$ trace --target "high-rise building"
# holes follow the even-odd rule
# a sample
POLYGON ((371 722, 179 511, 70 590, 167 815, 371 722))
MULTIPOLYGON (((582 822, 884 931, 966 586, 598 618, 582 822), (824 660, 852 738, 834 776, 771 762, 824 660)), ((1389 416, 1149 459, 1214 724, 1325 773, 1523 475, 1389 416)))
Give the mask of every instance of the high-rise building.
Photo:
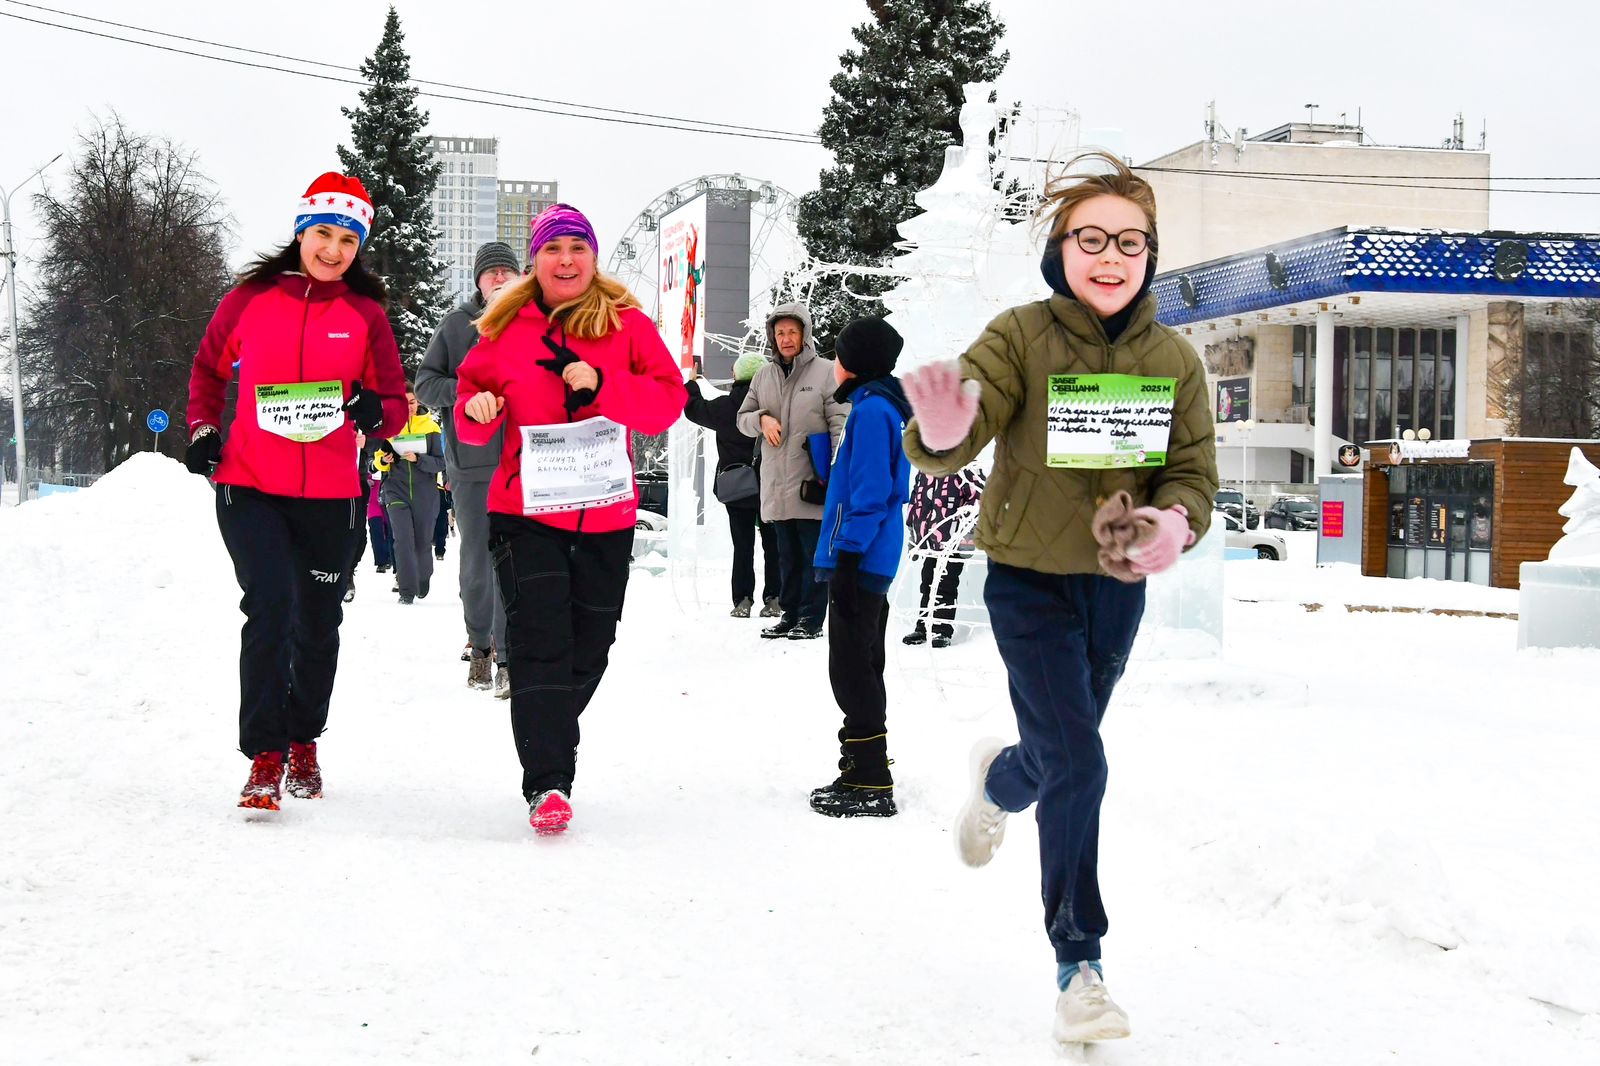
POLYGON ((545 181, 498 181, 498 239, 510 245, 522 261, 527 258, 531 219, 558 201, 558 182, 545 181))
POLYGON ((432 198, 435 225, 440 232, 435 254, 449 264, 449 289, 457 301, 473 289, 472 266, 477 249, 483 244, 497 239, 498 194, 497 187, 497 138, 471 138, 436 136, 430 138, 431 150, 444 166, 432 198))

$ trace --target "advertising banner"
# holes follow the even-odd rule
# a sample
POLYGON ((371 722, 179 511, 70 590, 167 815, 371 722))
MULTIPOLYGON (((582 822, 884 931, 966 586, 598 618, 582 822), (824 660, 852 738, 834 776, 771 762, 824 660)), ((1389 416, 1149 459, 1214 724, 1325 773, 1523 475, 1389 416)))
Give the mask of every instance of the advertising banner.
POLYGON ((668 349, 686 370, 705 354, 706 310, 702 289, 705 279, 707 244, 707 198, 702 194, 662 217, 659 224, 660 255, 657 327, 668 349))
POLYGON ((1247 377, 1226 379, 1217 381, 1216 421, 1220 423, 1247 420, 1251 419, 1250 409, 1251 379, 1247 377))

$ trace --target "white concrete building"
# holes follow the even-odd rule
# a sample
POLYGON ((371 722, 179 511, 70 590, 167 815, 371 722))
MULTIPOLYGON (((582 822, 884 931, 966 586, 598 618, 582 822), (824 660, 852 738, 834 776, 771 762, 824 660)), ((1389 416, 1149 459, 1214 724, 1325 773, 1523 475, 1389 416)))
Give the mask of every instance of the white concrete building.
POLYGON ((473 288, 472 266, 477 249, 484 243, 496 240, 498 223, 497 138, 436 136, 429 138, 432 151, 444 166, 432 198, 435 225, 441 233, 435 254, 450 264, 448 286, 453 298, 458 300, 473 288))
POLYGON ((1489 152, 1459 149, 1380 146, 1369 143, 1362 128, 1340 124, 1290 123, 1254 137, 1201 141, 1143 164, 1138 171, 1156 190, 1161 241, 1159 268, 1164 271, 1340 226, 1477 231, 1489 229, 1489 152))

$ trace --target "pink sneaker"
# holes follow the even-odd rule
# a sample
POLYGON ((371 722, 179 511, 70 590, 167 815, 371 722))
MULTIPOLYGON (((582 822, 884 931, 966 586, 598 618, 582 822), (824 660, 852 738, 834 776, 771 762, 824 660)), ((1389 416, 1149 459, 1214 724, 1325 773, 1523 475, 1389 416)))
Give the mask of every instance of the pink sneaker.
POLYGON ((536 796, 530 805, 530 825, 539 835, 549 835, 558 834, 566 830, 573 814, 567 795, 560 790, 552 789, 543 792, 536 796))

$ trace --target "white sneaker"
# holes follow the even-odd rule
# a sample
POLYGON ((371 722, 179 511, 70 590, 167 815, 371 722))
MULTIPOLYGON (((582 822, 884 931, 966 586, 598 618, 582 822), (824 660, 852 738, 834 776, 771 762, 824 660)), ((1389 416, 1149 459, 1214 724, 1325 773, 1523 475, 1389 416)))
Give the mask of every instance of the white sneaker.
POLYGON ((987 772, 994 759, 1007 746, 1004 741, 990 737, 977 741, 968 757, 971 777, 969 798, 957 818, 955 835, 959 858, 970 867, 981 867, 990 861, 1003 840, 1005 820, 1008 812, 990 802, 985 794, 987 772))
POLYGON ((1058 997, 1053 1032, 1055 1040, 1063 1044, 1101 1041, 1128 1037, 1131 1031, 1127 1014, 1111 1000, 1100 976, 1086 963, 1079 963, 1079 970, 1058 997))

